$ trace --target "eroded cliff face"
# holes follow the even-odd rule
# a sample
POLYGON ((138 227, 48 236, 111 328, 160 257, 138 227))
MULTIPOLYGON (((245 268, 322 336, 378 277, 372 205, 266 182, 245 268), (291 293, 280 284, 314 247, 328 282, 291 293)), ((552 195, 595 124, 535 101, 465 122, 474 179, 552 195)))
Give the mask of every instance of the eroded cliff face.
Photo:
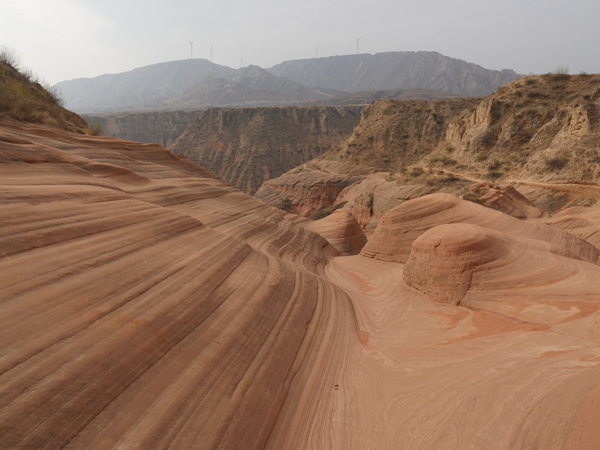
POLYGON ((97 123, 102 126, 104 135, 138 142, 159 144, 166 148, 170 147, 185 131, 196 119, 200 115, 200 111, 160 111, 158 112, 113 114, 101 116, 84 116, 87 122, 93 125, 97 123))
POLYGON ((237 188, 249 194, 255 193, 264 181, 278 176, 320 155, 346 138, 352 131, 354 124, 360 119, 361 106, 351 107, 307 107, 212 108, 204 110, 197 119, 170 149, 175 153, 185 155, 195 162, 218 174, 237 188))
MULTIPOLYGON (((364 110, 361 119, 349 137, 319 158, 374 168, 388 173, 374 175, 350 188, 351 196, 343 195, 330 202, 334 204, 346 201, 367 236, 372 233, 383 213, 405 200, 436 191, 449 193, 501 209, 507 213, 525 217, 555 213, 568 206, 596 204, 600 198, 600 75, 555 75, 548 74, 523 78, 503 86, 489 97, 430 101, 406 101, 388 100, 375 102, 364 110), (403 200, 383 202, 376 200, 384 189, 403 200), (486 184, 495 186, 493 194, 479 188, 486 184), (513 191, 506 190, 509 184, 513 186, 513 191), (473 183, 480 187, 471 188, 473 183)), ((300 179, 291 184, 282 178, 269 182, 275 184, 298 204, 314 202, 315 195, 306 195, 311 189, 300 179), (303 193, 293 191, 300 185, 303 193)), ((299 167, 319 171, 318 164, 299 167)), ((317 177, 305 170, 304 178, 317 177)))
POLYGON ((352 134, 337 146, 326 153, 323 158, 331 160, 354 163, 389 171, 396 171, 415 163, 433 151, 445 137, 448 125, 457 114, 478 104, 481 99, 471 98, 454 99, 430 101, 424 100, 385 100, 374 102, 365 109, 352 134))
POLYGON ((525 78, 506 85, 485 99, 472 111, 464 111, 453 119, 449 126, 445 139, 427 161, 443 158, 443 147, 446 151, 445 159, 452 158, 460 167, 462 172, 481 177, 495 177, 500 180, 521 181, 600 182, 600 75, 554 75, 550 74, 525 78))

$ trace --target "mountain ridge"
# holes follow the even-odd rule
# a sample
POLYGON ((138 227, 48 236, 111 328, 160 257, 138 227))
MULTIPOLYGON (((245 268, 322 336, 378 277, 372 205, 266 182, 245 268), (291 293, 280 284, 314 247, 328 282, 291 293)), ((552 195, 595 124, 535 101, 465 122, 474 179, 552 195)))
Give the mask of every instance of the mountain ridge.
POLYGON ((283 76, 309 86, 317 86, 351 92, 369 90, 423 88, 439 90, 458 95, 469 96, 488 95, 501 85, 522 77, 514 71, 506 69, 500 71, 486 69, 476 64, 445 56, 437 52, 386 52, 372 55, 368 54, 349 55, 288 61, 276 65, 267 70, 275 75, 283 76))
POLYGON ((82 113, 133 111, 156 109, 187 109, 211 106, 250 106, 257 96, 262 105, 275 104, 300 104, 307 101, 330 101, 335 97, 349 92, 409 89, 426 89, 444 92, 451 95, 468 96, 488 95, 500 85, 518 78, 518 74, 509 70, 497 71, 489 70, 475 64, 448 57, 435 52, 388 52, 376 54, 348 55, 305 60, 287 61, 268 69, 252 66, 236 69, 218 65, 204 59, 191 59, 154 64, 118 74, 105 74, 97 77, 63 81, 54 86, 61 89, 69 108, 82 113), (292 97, 285 98, 271 94, 253 92, 240 88, 241 97, 223 96, 223 86, 204 86, 202 92, 196 91, 197 102, 187 97, 185 91, 200 82, 208 76, 225 79, 239 87, 271 91, 292 97), (243 100, 250 95, 252 100, 243 100))

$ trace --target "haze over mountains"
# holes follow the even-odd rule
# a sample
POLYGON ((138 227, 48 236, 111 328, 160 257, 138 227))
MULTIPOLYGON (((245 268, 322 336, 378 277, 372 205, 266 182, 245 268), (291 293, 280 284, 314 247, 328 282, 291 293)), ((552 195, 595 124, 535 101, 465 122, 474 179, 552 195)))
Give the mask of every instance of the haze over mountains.
POLYGON ((267 70, 272 73, 307 85, 352 92, 387 89, 414 89, 419 88, 439 90, 461 96, 480 96, 489 94, 502 85, 520 77, 512 70, 488 70, 476 64, 445 56, 437 52, 422 52, 389 52, 372 55, 368 54, 336 56, 326 58, 286 61, 267 70))
MULTIPOLYGON (((438 91, 422 94, 438 98, 448 94, 462 96, 487 95, 504 83, 517 79, 519 75, 510 70, 497 71, 486 69, 478 65, 447 57, 435 52, 390 52, 373 55, 367 54, 330 57, 285 62, 266 70, 253 65, 238 70, 212 63, 204 59, 193 59, 161 63, 136 69, 129 72, 60 82, 55 86, 61 89, 68 108, 78 112, 98 112, 148 110, 196 109, 211 106, 253 106, 306 104, 312 102, 336 104, 336 98, 346 95, 339 104, 360 103, 346 97, 349 92, 416 89, 438 91)), ((378 98, 389 98, 391 95, 380 94, 378 98)), ((365 94, 358 94, 357 99, 365 98, 365 94)), ((403 95, 397 91, 392 96, 403 95)))

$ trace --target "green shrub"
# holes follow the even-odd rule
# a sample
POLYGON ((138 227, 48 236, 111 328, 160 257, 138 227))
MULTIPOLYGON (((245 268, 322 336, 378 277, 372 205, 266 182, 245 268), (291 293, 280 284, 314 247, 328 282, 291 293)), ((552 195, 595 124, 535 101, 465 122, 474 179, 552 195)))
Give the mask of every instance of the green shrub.
POLYGON ((504 175, 502 172, 496 171, 491 171, 487 173, 487 177, 490 179, 495 180, 503 176, 504 175))
POLYGON ((442 155, 435 157, 431 158, 431 162, 440 162, 445 166, 458 164, 456 160, 446 155, 442 155))
POLYGON ((96 120, 88 124, 91 131, 91 135, 96 136, 98 136, 103 135, 104 131, 104 127, 103 126, 100 122, 96 120))
POLYGON ((551 158, 553 159, 546 160, 546 165, 548 169, 555 171, 563 169, 567 164, 568 164, 569 160, 565 158, 551 158))

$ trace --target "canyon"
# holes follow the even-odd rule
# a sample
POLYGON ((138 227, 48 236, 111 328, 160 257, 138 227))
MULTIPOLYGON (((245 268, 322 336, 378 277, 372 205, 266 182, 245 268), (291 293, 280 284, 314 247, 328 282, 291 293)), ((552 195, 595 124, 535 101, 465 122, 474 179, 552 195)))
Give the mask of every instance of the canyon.
POLYGON ((55 128, 3 119, 0 123, 1 216, 0 295, 1 346, 0 445, 4 448, 239 448, 257 449, 442 448, 595 448, 600 441, 594 419, 599 414, 600 370, 598 233, 600 218, 596 208, 574 207, 554 216, 522 219, 446 194, 425 195, 389 210, 368 242, 349 215, 340 210, 319 224, 272 207, 229 186, 216 175, 157 145, 70 133, 55 128))
POLYGON ((380 100, 366 107, 351 135, 316 159, 291 170, 279 177, 267 180, 255 195, 274 205, 288 205, 289 210, 307 216, 334 205, 342 205, 353 213, 368 237, 373 232, 385 212, 401 203, 432 192, 445 192, 492 207, 513 209, 512 215, 519 209, 532 207, 553 215, 570 206, 594 206, 600 198, 598 187, 600 180, 600 75, 586 75, 546 74, 521 78, 503 86, 488 97, 433 100, 380 100), (319 189, 312 189, 310 179, 318 180, 324 177, 329 178, 329 189, 321 195, 319 189), (363 178, 350 187, 346 180, 356 170, 362 171, 363 178), (502 198, 490 199, 487 195, 499 197, 514 196, 504 207, 502 198), (515 192, 522 197, 518 209, 513 201, 515 192), (507 193, 506 187, 511 187, 513 194, 507 193))
POLYGON ((218 174, 158 144, 96 135, 80 117, 61 108, 45 91, 0 64, 5 79, 39 101, 35 115, 24 117, 22 108, 0 110, 0 449, 91 449, 410 449, 433 448, 488 449, 596 449, 600 444, 596 419, 600 413, 600 233, 598 146, 600 77, 547 75, 511 82, 488 97, 438 100, 382 100, 353 112, 362 117, 356 126, 348 108, 205 109, 198 116, 156 113, 126 119, 149 124, 170 117, 149 139, 163 136, 176 144, 201 137, 225 154, 230 167, 243 167, 251 154, 279 148, 312 157, 311 145, 325 152, 264 183, 253 198, 218 174), (238 156, 229 143, 263 135, 267 122, 272 129, 262 147, 238 156), (190 125, 180 138, 173 138, 186 120, 190 125), (285 125, 268 117, 289 118, 285 125))

